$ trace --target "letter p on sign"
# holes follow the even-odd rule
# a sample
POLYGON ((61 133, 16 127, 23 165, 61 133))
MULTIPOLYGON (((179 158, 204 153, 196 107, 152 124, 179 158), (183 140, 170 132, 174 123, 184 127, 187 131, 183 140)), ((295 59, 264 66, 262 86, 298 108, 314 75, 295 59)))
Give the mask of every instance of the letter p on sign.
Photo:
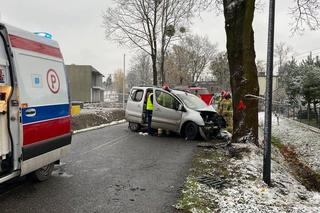
POLYGON ((60 82, 59 77, 56 72, 52 69, 49 69, 51 70, 48 70, 47 75, 47 80, 48 86, 51 92, 55 94, 59 92, 60 88, 60 82))

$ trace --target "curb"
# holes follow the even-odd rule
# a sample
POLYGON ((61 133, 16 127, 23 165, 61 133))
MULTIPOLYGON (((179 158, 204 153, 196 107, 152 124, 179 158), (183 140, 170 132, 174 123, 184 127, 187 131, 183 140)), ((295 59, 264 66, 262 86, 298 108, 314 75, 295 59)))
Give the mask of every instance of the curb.
POLYGON ((74 135, 90 131, 97 130, 103 128, 117 125, 122 124, 127 122, 124 118, 123 120, 115 121, 114 121, 110 123, 104 124, 97 126, 91 127, 84 129, 77 130, 73 131, 73 135, 74 135))

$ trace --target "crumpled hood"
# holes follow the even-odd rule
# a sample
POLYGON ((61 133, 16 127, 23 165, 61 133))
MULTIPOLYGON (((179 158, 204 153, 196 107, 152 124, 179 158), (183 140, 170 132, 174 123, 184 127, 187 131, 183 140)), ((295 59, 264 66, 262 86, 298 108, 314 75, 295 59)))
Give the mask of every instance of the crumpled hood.
POLYGON ((198 109, 196 109, 196 111, 201 112, 215 112, 217 111, 213 108, 214 107, 210 105, 204 108, 198 109))

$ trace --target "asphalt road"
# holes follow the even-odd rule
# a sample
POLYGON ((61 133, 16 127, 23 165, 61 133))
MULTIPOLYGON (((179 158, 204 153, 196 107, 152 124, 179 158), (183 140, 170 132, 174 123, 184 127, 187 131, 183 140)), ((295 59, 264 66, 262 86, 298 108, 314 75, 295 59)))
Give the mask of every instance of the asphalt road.
POLYGON ((62 160, 62 164, 56 167, 52 178, 45 182, 39 183, 32 183, 23 178, 14 181, 0 186, 0 212, 28 213, 49 212, 69 213, 76 212, 117 212, 142 212, 152 213, 163 212, 174 212, 172 206, 175 202, 178 195, 179 188, 181 187, 189 169, 196 144, 177 137, 159 137, 143 136, 129 131, 126 124, 119 125, 75 135, 73 139, 71 152, 69 156, 62 160))

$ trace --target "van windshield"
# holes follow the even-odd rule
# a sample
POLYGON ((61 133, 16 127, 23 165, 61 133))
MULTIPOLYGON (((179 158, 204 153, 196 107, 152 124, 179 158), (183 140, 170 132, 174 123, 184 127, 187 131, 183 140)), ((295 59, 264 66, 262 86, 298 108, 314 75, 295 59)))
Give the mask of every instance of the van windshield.
POLYGON ((207 107, 207 105, 203 100, 196 96, 192 94, 188 93, 179 93, 181 94, 176 94, 185 104, 188 108, 193 109, 195 110, 200 109, 207 107))

